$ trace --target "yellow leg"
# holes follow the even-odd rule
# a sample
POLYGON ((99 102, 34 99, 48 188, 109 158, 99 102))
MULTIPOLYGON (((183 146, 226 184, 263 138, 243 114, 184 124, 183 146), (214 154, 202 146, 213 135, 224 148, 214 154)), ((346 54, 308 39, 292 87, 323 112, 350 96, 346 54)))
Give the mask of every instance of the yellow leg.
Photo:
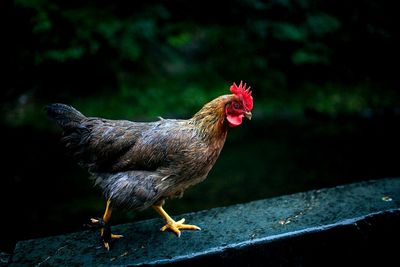
POLYGON ((108 224, 110 220, 112 212, 111 204, 111 200, 107 200, 106 208, 101 223, 99 219, 93 219, 92 217, 91 222, 94 224, 102 224, 102 228, 100 230, 101 236, 103 240, 104 247, 105 247, 108 251, 110 247, 109 242, 113 239, 117 239, 123 237, 122 235, 116 235, 111 233, 111 230, 109 225, 108 224))
POLYGON ((103 215, 103 221, 107 223, 108 223, 111 217, 112 211, 110 198, 109 200, 108 198, 105 211, 103 215))
POLYGON ((161 215, 164 219, 166 221, 166 225, 165 225, 159 230, 163 231, 167 230, 167 229, 173 232, 180 238, 181 232, 180 230, 201 230, 198 226, 194 225, 192 225, 184 224, 185 219, 184 218, 176 222, 166 213, 162 206, 163 205, 154 205, 153 207, 157 213, 161 215))

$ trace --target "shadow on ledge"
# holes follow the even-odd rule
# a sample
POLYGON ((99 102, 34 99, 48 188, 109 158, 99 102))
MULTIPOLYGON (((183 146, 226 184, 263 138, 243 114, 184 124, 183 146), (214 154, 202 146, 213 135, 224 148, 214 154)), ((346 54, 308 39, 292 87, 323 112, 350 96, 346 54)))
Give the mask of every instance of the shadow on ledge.
POLYGON ((359 183, 312 191, 198 212, 173 217, 177 219, 184 217, 188 223, 192 223, 201 227, 202 231, 184 232, 179 239, 171 233, 160 233, 159 229, 163 224, 162 219, 156 219, 114 226, 112 231, 125 236, 112 244, 111 250, 107 251, 102 246, 96 229, 64 235, 18 242, 9 266, 27 265, 32 266, 89 265, 99 266, 124 265, 207 266, 211 264, 219 266, 341 266, 351 264, 367 266, 371 265, 382 266, 396 260, 397 243, 400 236, 400 177, 359 183))

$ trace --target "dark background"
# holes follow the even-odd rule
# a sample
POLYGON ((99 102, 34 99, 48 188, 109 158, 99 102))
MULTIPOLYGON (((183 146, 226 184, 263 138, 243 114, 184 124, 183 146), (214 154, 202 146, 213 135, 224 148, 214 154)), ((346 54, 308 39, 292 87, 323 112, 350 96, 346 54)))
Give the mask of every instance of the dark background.
MULTIPOLYGON (((399 37, 399 15, 393 1, 352 1, 290 0, 262 1, 255 0, 207 2, 203 1, 86 1, 17 0, 0 2, 1 56, 0 124, 2 161, 1 170, 0 251, 12 252, 15 241, 81 230, 88 219, 102 214, 105 202, 99 190, 93 186, 85 170, 80 169, 66 154, 59 141, 61 132, 44 116, 43 107, 50 102, 61 102, 73 105, 87 115, 143 121, 155 120, 159 116, 166 118, 188 118, 209 100, 227 92, 232 82, 246 81, 253 87, 254 105, 253 120, 231 130, 223 152, 206 181, 186 191, 184 199, 167 202, 166 210, 173 214, 194 211, 323 187, 400 175, 398 156, 400 146, 399 37)), ((154 212, 115 211, 112 224, 124 223, 157 216, 154 212)))

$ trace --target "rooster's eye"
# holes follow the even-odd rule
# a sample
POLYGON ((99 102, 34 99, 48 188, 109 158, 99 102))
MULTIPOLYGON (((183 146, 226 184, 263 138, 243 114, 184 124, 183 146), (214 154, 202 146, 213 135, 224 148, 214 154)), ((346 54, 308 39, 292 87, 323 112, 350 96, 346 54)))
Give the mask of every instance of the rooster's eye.
POLYGON ((233 106, 235 109, 240 109, 240 104, 236 102, 235 103, 234 101, 233 106))

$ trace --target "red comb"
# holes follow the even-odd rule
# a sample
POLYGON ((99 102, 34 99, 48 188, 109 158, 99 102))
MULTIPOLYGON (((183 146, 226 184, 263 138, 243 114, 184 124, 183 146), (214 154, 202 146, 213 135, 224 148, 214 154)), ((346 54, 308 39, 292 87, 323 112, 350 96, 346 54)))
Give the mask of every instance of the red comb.
POLYGON ((241 81, 238 87, 234 82, 233 84, 230 88, 230 91, 241 99, 246 109, 250 111, 253 107, 253 99, 251 95, 252 93, 250 90, 250 85, 247 89, 246 87, 247 85, 245 82, 243 86, 243 82, 241 81))

